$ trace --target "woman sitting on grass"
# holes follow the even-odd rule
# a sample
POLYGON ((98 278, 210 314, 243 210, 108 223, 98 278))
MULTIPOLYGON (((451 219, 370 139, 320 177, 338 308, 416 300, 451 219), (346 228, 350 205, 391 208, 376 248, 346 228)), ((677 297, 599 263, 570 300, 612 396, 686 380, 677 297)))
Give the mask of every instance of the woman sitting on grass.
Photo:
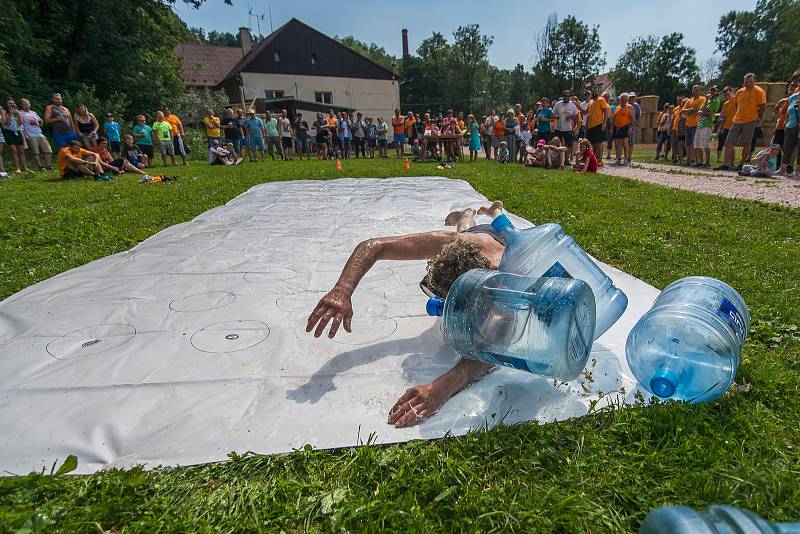
POLYGON ((573 170, 577 173, 581 174, 588 173, 596 173, 598 170, 598 161, 592 147, 592 145, 587 139, 583 139, 580 143, 579 147, 579 151, 576 162, 573 166, 573 170))

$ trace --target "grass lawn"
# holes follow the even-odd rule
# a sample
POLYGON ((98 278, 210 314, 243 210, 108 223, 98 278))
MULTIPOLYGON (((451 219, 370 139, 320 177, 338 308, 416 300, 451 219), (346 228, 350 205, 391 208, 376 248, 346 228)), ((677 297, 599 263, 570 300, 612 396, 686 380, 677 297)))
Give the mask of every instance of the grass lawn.
MULTIPOLYGON (((699 507, 718 502, 749 508, 773 520, 800 520, 800 218, 796 210, 702 195, 609 176, 580 177, 568 172, 540 171, 482 161, 439 172, 433 164, 418 164, 405 173, 399 160, 386 161, 345 161, 343 176, 445 175, 466 180, 487 198, 504 200, 508 209, 535 222, 558 221, 588 252, 660 288, 686 275, 701 274, 722 278, 739 290, 750 307, 754 325, 736 380, 750 391, 730 394, 710 405, 660 404, 605 411, 577 419, 545 425, 525 424, 436 441, 324 451, 302 450, 283 456, 265 457, 238 451, 226 463, 174 469, 107 471, 90 476, 30 476, 0 479, 0 532, 27 528, 33 530, 139 532, 168 531, 460 531, 509 530, 617 532, 635 531, 648 510, 669 503, 699 507)), ((261 182, 305 178, 328 179, 337 177, 333 162, 290 162, 214 169, 199 163, 178 170, 180 182, 140 186, 127 176, 110 183, 16 178, 0 182, 0 297, 97 258, 126 249, 163 228, 187 220, 261 182)))

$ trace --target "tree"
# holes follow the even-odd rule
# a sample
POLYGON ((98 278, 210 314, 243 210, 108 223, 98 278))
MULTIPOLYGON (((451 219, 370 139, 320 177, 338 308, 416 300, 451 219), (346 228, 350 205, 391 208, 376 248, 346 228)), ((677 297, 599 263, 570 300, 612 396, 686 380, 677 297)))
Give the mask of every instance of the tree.
POLYGON ((532 81, 531 77, 525 70, 523 64, 517 64, 514 69, 510 72, 510 87, 509 96, 510 102, 523 104, 523 108, 530 108, 533 104, 532 81))
POLYGON ((478 101, 477 88, 485 83, 488 66, 487 56, 489 48, 493 42, 493 37, 481 34, 479 25, 475 25, 460 26, 453 34, 453 43, 449 48, 447 58, 450 73, 458 74, 454 76, 449 76, 449 93, 455 102, 461 103, 461 107, 471 110, 473 101, 478 101))
POLYGON ((563 90, 568 88, 574 91, 582 90, 587 80, 591 80, 598 75, 606 64, 606 57, 602 49, 597 26, 590 27, 570 15, 557 24, 555 15, 551 15, 545 28, 537 38, 537 61, 534 67, 535 90, 539 93, 551 97, 560 94, 563 90))
POLYGON ((797 44, 796 29, 800 19, 800 0, 758 0, 754 11, 730 11, 720 18, 716 40, 717 50, 723 57, 720 67, 722 83, 735 86, 741 85, 743 77, 747 72, 755 72, 762 79, 771 79, 776 81, 787 80, 800 61, 800 49, 797 44))
POLYGON ((399 62, 398 58, 390 54, 383 48, 374 43, 367 44, 350 35, 342 37, 334 36, 334 39, 385 68, 397 74, 399 62))
POLYGON ((692 84, 700 82, 700 71, 697 65, 695 49, 684 45, 682 33, 673 33, 659 38, 655 36, 639 37, 628 43, 625 51, 612 71, 611 77, 615 87, 622 90, 635 90, 640 94, 655 94, 660 96, 662 102, 671 101, 680 94, 687 94, 692 84))
POLYGON ((450 45, 441 33, 433 32, 431 36, 421 41, 418 47, 416 57, 412 56, 403 59, 401 73, 402 77, 401 96, 403 107, 411 107, 433 112, 445 109, 452 104, 452 98, 448 96, 446 84, 450 51, 450 45))

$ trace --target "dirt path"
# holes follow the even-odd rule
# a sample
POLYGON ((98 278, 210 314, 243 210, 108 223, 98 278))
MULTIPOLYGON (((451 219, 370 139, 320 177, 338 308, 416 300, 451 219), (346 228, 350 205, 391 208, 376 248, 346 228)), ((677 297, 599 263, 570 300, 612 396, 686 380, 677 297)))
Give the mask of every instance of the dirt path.
POLYGON ((682 168, 663 164, 634 162, 630 167, 616 167, 606 164, 600 172, 611 175, 649 182, 686 190, 731 198, 756 200, 784 206, 800 207, 800 180, 782 178, 772 179, 739 177, 735 173, 682 168))

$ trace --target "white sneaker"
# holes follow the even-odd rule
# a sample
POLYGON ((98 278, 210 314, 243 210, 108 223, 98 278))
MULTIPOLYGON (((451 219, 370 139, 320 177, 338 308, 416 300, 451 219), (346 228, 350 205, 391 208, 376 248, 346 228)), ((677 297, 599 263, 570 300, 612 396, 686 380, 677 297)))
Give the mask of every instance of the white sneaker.
POLYGON ((779 169, 772 174, 773 177, 787 177, 787 173, 784 171, 779 169))
MULTIPOLYGON (((800 174, 799 174, 795 171, 791 173, 786 175, 787 178, 794 179, 800 179, 800 174)), ((773 175, 774 177, 774 174, 773 175)))
POLYGON ((3 178, 8 177, 8 173, 4 171, 0 171, 0 178, 3 178))

